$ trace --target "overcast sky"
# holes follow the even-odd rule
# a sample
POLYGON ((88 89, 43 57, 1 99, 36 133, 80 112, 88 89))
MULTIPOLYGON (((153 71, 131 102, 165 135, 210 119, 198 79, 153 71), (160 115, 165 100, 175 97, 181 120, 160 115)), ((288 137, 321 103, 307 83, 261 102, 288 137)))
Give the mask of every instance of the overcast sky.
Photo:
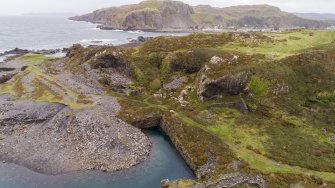
MULTIPOLYGON (((80 14, 90 12, 96 9, 100 8, 140 2, 142 0, 0 0, 0 14, 14 14, 31 13, 70 12, 80 14)), ((209 4, 213 6, 223 7, 235 5, 248 4, 269 4, 280 7, 283 10, 289 12, 306 12, 329 13, 335 13, 335 0, 181 0, 187 3, 192 5, 205 4, 209 4)))

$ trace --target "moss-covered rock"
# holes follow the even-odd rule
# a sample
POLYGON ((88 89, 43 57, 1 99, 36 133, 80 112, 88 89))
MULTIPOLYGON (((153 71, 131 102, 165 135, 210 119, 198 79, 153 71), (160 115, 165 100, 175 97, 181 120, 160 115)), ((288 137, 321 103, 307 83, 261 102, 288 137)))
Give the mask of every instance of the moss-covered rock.
POLYGON ((238 95, 245 92, 248 85, 249 78, 246 72, 239 72, 241 73, 223 75, 220 77, 216 79, 211 79, 207 78, 205 74, 200 73, 198 80, 198 90, 197 92, 200 99, 200 100, 204 100, 209 99, 220 96, 221 95, 238 95))

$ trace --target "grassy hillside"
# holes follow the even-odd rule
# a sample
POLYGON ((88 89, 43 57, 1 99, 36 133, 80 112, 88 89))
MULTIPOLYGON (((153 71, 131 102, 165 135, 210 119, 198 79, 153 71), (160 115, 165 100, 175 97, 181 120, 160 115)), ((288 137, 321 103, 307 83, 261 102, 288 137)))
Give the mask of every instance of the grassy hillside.
MULTIPOLYGON (((67 75, 72 73, 84 77, 91 76, 85 71, 90 66, 94 73, 102 74, 99 79, 104 95, 111 95, 117 98, 122 107, 119 117, 134 125, 160 122, 178 149, 198 176, 198 183, 209 184, 220 180, 224 174, 239 173, 243 177, 260 177, 266 181, 267 187, 335 187, 335 115, 335 52, 335 31, 309 30, 295 30, 281 33, 195 33, 187 36, 175 37, 159 37, 146 41, 143 45, 131 48, 99 47, 84 48, 77 45, 71 48, 67 58, 60 60, 67 75), (116 71, 128 77, 133 81, 129 85, 116 86, 109 83, 114 80, 110 77, 116 71), (210 166, 210 170, 203 172, 204 166, 210 166), (109 75, 110 70, 115 71, 109 75)), ((53 67, 60 59, 52 59, 37 55, 29 54, 20 58, 29 68, 21 72, 8 82, 0 85, 1 93, 10 93, 18 99, 32 98, 32 100, 61 103, 77 108, 85 108, 92 105, 100 105, 90 103, 90 98, 78 96, 74 89, 58 84, 59 77, 53 77, 53 67), (33 81, 26 83, 28 73, 33 81)), ((182 180, 173 185, 184 185, 182 180)), ((187 186, 196 182, 187 180, 187 186)))
POLYGON ((183 3, 178 1, 162 0, 147 0, 135 5, 129 5, 118 7, 107 8, 98 10, 90 14, 71 18, 71 19, 81 21, 88 21, 102 24, 101 28, 110 29, 123 29, 162 30, 182 30, 220 27, 229 27, 242 28, 246 27, 267 28, 289 28, 296 27, 319 28, 324 28, 330 25, 330 23, 320 21, 304 19, 292 14, 281 11, 279 8, 267 5, 253 5, 237 6, 222 8, 218 8, 205 5, 196 6, 192 7, 183 3), (152 10, 159 11, 160 15, 154 15, 142 12, 149 9, 152 10), (128 25, 128 22, 132 22, 132 20, 139 22, 139 25, 134 24, 128 25), (156 24, 154 28, 149 26, 156 24), (161 23, 162 25, 157 24, 157 22, 161 23))
MULTIPOLYGON (((313 187, 326 182, 329 187, 334 185, 330 183, 335 181, 334 160, 335 143, 331 138, 335 134, 334 130, 335 120, 334 101, 335 81, 334 46, 335 32, 331 31, 305 30, 297 30, 279 34, 267 33, 244 34, 240 33, 206 34, 194 34, 183 37, 160 37, 149 41, 132 52, 137 72, 138 81, 133 84, 144 89, 144 93, 139 96, 128 98, 122 102, 126 108, 121 115, 125 118, 138 116, 132 113, 140 114, 143 107, 148 109, 145 114, 150 113, 150 109, 164 114, 173 111, 173 117, 187 126, 202 130, 216 137, 216 141, 228 146, 231 152, 239 159, 246 163, 247 167, 239 170, 248 173, 261 173, 269 183, 269 187, 288 187, 292 184, 299 184, 303 187, 313 187), (221 92, 215 97, 201 102, 197 93, 199 75, 205 68, 208 78, 215 79, 227 75, 245 72, 249 78, 248 90, 236 95, 227 95, 221 92), (234 108, 224 107, 214 104, 223 104, 240 100, 244 99, 250 111, 249 113, 242 113, 234 108), (163 86, 175 78, 185 76, 189 79, 178 88, 170 91, 163 86), (238 63, 227 64, 228 60, 220 64, 214 64, 208 63, 214 55, 226 59, 238 56, 238 63), (186 105, 181 105, 177 99, 184 93, 183 98, 187 101, 186 105), (154 88, 146 87, 157 81, 161 84, 154 88), (175 62, 173 59, 177 52, 180 61, 175 62), (163 98, 157 98, 157 93, 162 94, 163 98), (179 66, 170 66, 177 62, 179 66), (184 71, 189 68, 196 71, 184 71)), ((217 170, 221 174, 229 171, 222 161, 222 165, 217 170)), ((217 151, 208 149, 213 153, 224 158, 227 157, 217 151)), ((204 159, 194 157, 195 161, 204 159)), ((200 166, 204 161, 198 161, 200 166)), ((202 156, 198 152, 195 156, 202 156)))

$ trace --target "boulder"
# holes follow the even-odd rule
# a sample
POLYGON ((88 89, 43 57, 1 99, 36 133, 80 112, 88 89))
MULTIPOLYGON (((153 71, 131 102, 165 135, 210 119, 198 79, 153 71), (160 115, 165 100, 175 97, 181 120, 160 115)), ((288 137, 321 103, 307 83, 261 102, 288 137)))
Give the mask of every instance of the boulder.
POLYGON ((236 102, 232 102, 220 103, 210 105, 209 108, 234 108, 238 110, 242 113, 248 113, 250 111, 249 108, 245 102, 244 99, 240 99, 240 100, 236 102))
POLYGON ((167 90, 175 90, 179 88, 181 86, 186 82, 188 81, 188 78, 185 76, 181 76, 183 77, 174 77, 172 81, 164 85, 163 88, 167 90))
POLYGON ((211 79, 207 77, 204 73, 201 73, 198 79, 198 90, 197 92, 200 99, 203 100, 209 99, 217 97, 221 95, 230 95, 228 96, 238 95, 245 92, 246 89, 248 84, 248 77, 247 73, 243 72, 241 72, 234 74, 230 73, 215 79, 211 79))
POLYGON ((165 179, 161 181, 161 186, 162 188, 166 188, 170 187, 170 180, 166 179, 165 179))
POLYGON ((335 135, 334 135, 329 139, 333 142, 335 142, 335 135))
POLYGON ((248 113, 249 111, 249 109, 247 105, 243 99, 241 99, 236 103, 235 104, 235 108, 241 112, 242 113, 248 113))
POLYGON ((209 63, 215 65, 223 64, 224 63, 230 65, 234 65, 238 64, 238 62, 239 56, 237 55, 235 55, 231 58, 222 58, 217 56, 213 56, 210 61, 209 63))

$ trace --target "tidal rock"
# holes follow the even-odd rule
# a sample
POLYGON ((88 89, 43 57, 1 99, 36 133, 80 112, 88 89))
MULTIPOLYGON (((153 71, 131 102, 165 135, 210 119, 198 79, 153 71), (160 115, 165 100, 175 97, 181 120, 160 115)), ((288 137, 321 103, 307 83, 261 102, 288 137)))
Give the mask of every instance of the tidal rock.
POLYGON ((161 186, 162 188, 166 188, 170 187, 170 180, 166 179, 165 179, 161 181, 161 186))

